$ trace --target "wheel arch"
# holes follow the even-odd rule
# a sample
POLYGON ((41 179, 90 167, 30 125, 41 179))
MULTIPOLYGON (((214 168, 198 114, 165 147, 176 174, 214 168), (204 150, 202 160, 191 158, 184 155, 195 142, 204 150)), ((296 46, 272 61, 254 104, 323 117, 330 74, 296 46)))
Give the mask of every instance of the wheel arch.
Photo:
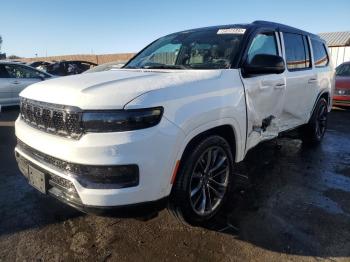
POLYGON ((200 133, 193 137, 187 144, 184 150, 180 159, 180 161, 185 157, 197 143, 206 137, 207 137, 211 135, 218 135, 226 139, 230 146, 232 151, 233 157, 235 158, 237 153, 236 136, 234 128, 230 125, 229 124, 225 124, 215 127, 211 128, 200 133))
POLYGON ((318 95, 316 99, 311 112, 310 113, 310 117, 311 117, 315 109, 318 102, 321 98, 323 98, 327 101, 328 107, 328 111, 330 111, 331 107, 331 98, 329 90, 325 89, 326 90, 322 90, 318 95))
POLYGON ((239 150, 238 139, 240 139, 240 136, 234 126, 230 124, 222 124, 220 125, 202 130, 186 140, 187 142, 179 154, 177 159, 178 159, 174 169, 171 181, 171 186, 176 182, 177 176, 178 171, 182 166, 186 157, 191 151, 195 146, 197 144, 205 138, 211 135, 217 135, 221 136, 226 139, 230 146, 233 156, 235 162, 237 162, 237 157, 240 153, 239 150))

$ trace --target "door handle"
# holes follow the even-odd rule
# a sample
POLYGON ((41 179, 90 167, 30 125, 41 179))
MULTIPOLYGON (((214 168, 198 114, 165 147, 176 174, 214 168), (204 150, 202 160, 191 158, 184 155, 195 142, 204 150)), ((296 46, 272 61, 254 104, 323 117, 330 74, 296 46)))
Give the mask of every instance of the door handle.
POLYGON ((16 80, 11 83, 13 84, 17 84, 15 85, 20 84, 20 82, 16 80))
POLYGON ((286 86, 285 82, 280 80, 265 80, 260 83, 262 84, 261 87, 263 89, 269 88, 282 89, 286 87, 286 86))
POLYGON ((286 87, 286 84, 284 83, 279 83, 275 84, 274 88, 277 89, 282 89, 286 87))
POLYGON ((317 78, 310 78, 308 81, 309 85, 310 84, 317 82, 317 78))

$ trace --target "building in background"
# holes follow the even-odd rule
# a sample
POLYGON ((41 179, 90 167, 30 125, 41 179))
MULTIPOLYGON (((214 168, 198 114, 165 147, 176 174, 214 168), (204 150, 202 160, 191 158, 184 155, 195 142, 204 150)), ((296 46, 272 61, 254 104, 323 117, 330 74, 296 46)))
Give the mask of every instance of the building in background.
POLYGON ((350 61, 350 31, 346 31, 348 32, 337 32, 321 33, 318 35, 326 41, 330 51, 332 58, 333 65, 336 67, 344 62, 350 61))

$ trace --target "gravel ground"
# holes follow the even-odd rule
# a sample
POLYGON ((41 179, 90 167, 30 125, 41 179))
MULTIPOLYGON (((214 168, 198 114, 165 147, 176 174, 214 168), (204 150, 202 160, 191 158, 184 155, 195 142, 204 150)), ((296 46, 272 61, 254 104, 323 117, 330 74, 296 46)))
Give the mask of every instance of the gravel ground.
POLYGON ((47 196, 41 194, 31 187, 20 174, 15 162, 13 151, 15 144, 13 121, 18 113, 18 109, 12 108, 0 113, 0 261, 22 261, 26 260, 61 261, 83 260, 92 261, 230 261, 312 261, 325 260, 350 261, 350 111, 334 110, 330 113, 329 128, 322 145, 316 148, 305 147, 299 140, 288 138, 279 139, 264 143, 250 151, 245 161, 237 169, 242 181, 242 186, 232 196, 231 207, 215 226, 208 228, 197 228, 180 225, 165 209, 156 216, 133 218, 128 214, 120 214, 114 217, 101 217, 83 214, 47 196))

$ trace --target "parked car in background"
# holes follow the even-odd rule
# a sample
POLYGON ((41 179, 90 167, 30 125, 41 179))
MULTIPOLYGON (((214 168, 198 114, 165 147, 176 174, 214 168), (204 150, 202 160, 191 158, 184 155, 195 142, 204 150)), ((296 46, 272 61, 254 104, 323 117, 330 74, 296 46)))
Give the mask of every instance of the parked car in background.
POLYGON ((13 62, 14 63, 27 65, 27 63, 22 61, 16 60, 8 60, 9 62, 13 62))
POLYGON ((333 97, 333 105, 341 107, 350 107, 350 61, 344 63, 340 65, 336 68, 336 78, 335 91, 333 97))
POLYGON ((121 61, 115 61, 113 62, 105 63, 92 68, 84 72, 85 73, 91 73, 98 72, 107 71, 120 68, 124 66, 125 62, 121 61))
POLYGON ((95 63, 90 62, 86 61, 58 61, 60 62, 55 62, 51 64, 46 67, 47 68, 46 72, 57 76, 64 76, 71 75, 80 74, 98 65, 95 63))
POLYGON ((15 126, 18 143, 15 150, 19 167, 29 183, 44 194, 49 194, 68 204, 86 212, 103 212, 111 208, 160 203, 169 200, 171 209, 180 220, 196 225, 208 222, 224 210, 235 182, 235 163, 243 160, 249 150, 261 142, 275 138, 284 132, 296 129, 300 130, 300 137, 305 144, 317 144, 321 142, 326 131, 328 113, 331 109, 331 95, 334 90, 334 71, 325 42, 319 36, 285 25, 262 21, 252 23, 209 27, 183 31, 165 36, 155 41, 140 52, 121 69, 93 74, 85 74, 59 78, 30 86, 21 93, 21 112, 15 126))
POLYGON ((48 79, 52 77, 52 75, 23 64, 15 62, 0 62, 0 107, 2 106, 19 105, 19 94, 23 89, 32 84, 38 82, 48 79))
POLYGON ((41 61, 35 61, 37 62, 33 62, 28 65, 30 66, 37 69, 42 71, 47 72, 48 65, 49 67, 52 63, 51 62, 41 61))

